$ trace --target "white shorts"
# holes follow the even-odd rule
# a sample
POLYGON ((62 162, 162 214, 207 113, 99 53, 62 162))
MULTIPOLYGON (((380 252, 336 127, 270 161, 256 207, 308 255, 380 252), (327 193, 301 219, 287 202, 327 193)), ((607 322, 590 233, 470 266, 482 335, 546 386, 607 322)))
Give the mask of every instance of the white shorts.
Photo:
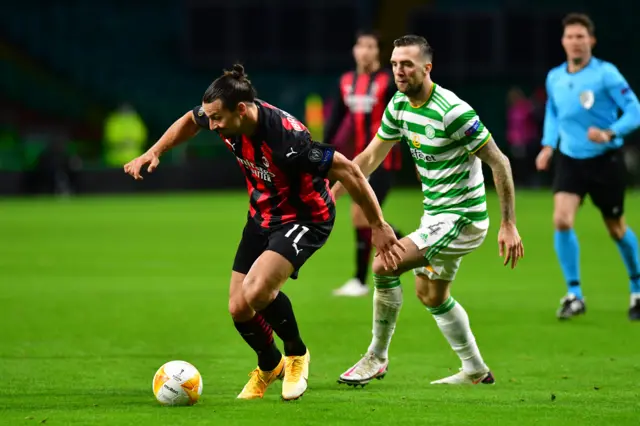
POLYGON ((425 256, 428 266, 414 269, 414 275, 425 275, 431 279, 439 279, 452 281, 455 277, 463 256, 477 249, 483 242, 487 234, 489 223, 489 219, 479 222, 474 222, 464 217, 454 214, 445 213, 434 215, 423 214, 419 228, 408 236, 420 250, 428 247, 425 256))

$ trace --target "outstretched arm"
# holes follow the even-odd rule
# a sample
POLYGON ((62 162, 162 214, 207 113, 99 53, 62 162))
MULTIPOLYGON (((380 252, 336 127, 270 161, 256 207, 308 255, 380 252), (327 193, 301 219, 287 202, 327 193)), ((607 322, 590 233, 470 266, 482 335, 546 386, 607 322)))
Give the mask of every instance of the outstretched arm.
POLYGON ((159 164, 159 158, 163 153, 176 146, 194 137, 198 132, 201 126, 197 121, 193 111, 189 111, 174 122, 165 132, 159 140, 142 155, 132 160, 124 166, 124 171, 138 181, 143 179, 140 173, 141 169, 145 164, 149 164, 147 171, 150 173, 154 171, 159 164))
POLYGON ((193 111, 189 111, 174 122, 165 132, 161 137, 148 151, 152 152, 159 156, 170 149, 192 138, 199 132, 201 125, 197 123, 193 111))
POLYGON ((384 222, 381 209, 377 200, 376 196, 362 171, 355 163, 350 161, 340 153, 335 152, 332 165, 328 175, 329 179, 338 181, 352 197, 354 202, 361 207, 371 227, 380 227, 384 222))
MULTIPOLYGON (((395 142, 384 141, 377 136, 375 136, 366 149, 353 160, 353 164, 358 167, 365 180, 377 169, 386 157, 392 148, 395 142)), ((333 186, 332 191, 336 198, 343 194, 345 190, 344 182, 339 181, 333 186)), ((351 190, 347 192, 351 194, 351 190)))
POLYGON ((515 200, 515 192, 510 163, 507 157, 500 151, 492 137, 489 137, 488 142, 477 151, 475 153, 476 156, 489 165, 493 173, 493 177, 500 203, 502 220, 498 237, 499 249, 500 257, 505 256, 504 265, 507 265, 511 260, 512 268, 516 266, 518 259, 524 256, 524 248, 516 227, 515 200))
POLYGON ((351 196, 354 202, 360 206, 367 219, 372 230, 372 243, 382 255, 383 262, 387 268, 392 267, 395 271, 398 262, 402 259, 399 252, 405 250, 395 236, 393 228, 385 222, 376 195, 359 167, 338 152, 334 152, 333 161, 328 176, 330 179, 339 181, 351 196))

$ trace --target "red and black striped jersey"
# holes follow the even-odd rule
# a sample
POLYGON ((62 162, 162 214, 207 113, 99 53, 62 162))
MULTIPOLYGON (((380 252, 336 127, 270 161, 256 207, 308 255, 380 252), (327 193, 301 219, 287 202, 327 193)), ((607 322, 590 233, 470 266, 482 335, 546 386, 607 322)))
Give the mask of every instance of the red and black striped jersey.
MULTIPOLYGON (((339 89, 335 96, 335 105, 332 110, 331 115, 325 127, 324 142, 336 144, 334 140, 346 116, 350 120, 351 130, 351 146, 343 154, 351 159, 363 151, 377 133, 386 107, 397 90, 394 81, 393 74, 388 70, 382 69, 371 73, 358 73, 353 70, 342 75, 339 82, 339 89)), ((397 170, 401 168, 401 157, 400 144, 396 144, 385 159, 381 166, 388 170, 397 170)))
MULTIPOLYGON (((292 115, 261 100, 255 100, 258 111, 258 124, 255 133, 251 136, 244 135, 231 137, 220 136, 228 148, 235 156, 245 176, 249 198, 249 214, 262 228, 270 228, 294 221, 326 222, 335 219, 335 201, 330 190, 327 175, 332 163, 335 148, 329 145, 313 141, 307 128, 292 115)), ((209 129, 209 120, 198 105, 193 110, 193 115, 199 126, 209 129)))

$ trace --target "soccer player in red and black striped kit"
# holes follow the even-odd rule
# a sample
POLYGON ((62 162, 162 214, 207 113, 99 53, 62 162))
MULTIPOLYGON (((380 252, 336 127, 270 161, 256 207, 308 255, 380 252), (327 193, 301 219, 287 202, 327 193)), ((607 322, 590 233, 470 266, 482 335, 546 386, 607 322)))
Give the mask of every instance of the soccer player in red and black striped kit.
MULTIPOLYGON (((374 32, 361 31, 357 34, 353 54, 356 64, 356 69, 345 73, 340 77, 338 91, 334 97, 335 104, 325 129, 324 142, 334 145, 349 158, 354 158, 363 151, 375 135, 380 125, 385 108, 397 90, 394 81, 392 71, 382 68, 379 60, 380 48, 380 37, 374 32), (337 134, 349 133, 348 143, 336 139, 337 134), (341 131, 341 125, 347 125, 349 131, 341 131)), ((371 227, 358 204, 352 204, 352 221, 356 231, 356 270, 353 278, 334 291, 335 296, 362 296, 368 294, 369 288, 366 283, 371 255, 371 227)), ((393 183, 393 173, 401 168, 401 147, 398 145, 393 148, 380 167, 370 176, 369 181, 380 204, 383 204, 393 183)), ((396 230, 396 235, 400 238, 400 233, 396 230)))
POLYGON ((203 96, 202 103, 176 121, 146 153, 125 165, 125 172, 137 179, 143 179, 140 173, 143 165, 150 164, 146 171, 151 172, 158 166, 161 153, 194 136, 201 128, 217 131, 245 174, 249 198, 249 214, 234 261, 230 285, 229 310, 239 333, 258 355, 258 366, 238 397, 242 399, 262 398, 269 384, 283 377, 282 396, 286 401, 299 398, 307 388, 309 352, 301 338, 290 300, 280 289, 288 278, 296 279, 299 270, 312 254, 325 244, 334 224, 335 206, 329 187, 329 179, 341 181, 373 224, 373 242, 386 265, 393 268, 402 248, 390 226, 384 221, 380 207, 370 186, 358 168, 331 146, 313 141, 307 128, 290 114, 256 98, 256 93, 241 65, 234 65, 233 71, 227 71, 210 85, 203 96), (284 357, 280 352, 273 339, 273 331, 284 341, 284 357))

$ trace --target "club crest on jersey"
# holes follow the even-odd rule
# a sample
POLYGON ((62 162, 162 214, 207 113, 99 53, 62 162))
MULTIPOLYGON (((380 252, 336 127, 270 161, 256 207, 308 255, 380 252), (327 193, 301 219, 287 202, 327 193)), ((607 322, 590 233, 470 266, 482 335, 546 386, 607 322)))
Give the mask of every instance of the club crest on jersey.
POLYGON ((200 117, 204 115, 204 110, 202 106, 200 107, 199 108, 197 113, 199 117, 200 115, 200 117))
POLYGON ((429 139, 434 139, 435 135, 435 129, 431 124, 427 124, 425 127, 425 136, 429 139))
POLYGON ((580 102, 583 107, 584 108, 588 110, 592 108, 595 102, 595 97, 594 92, 590 90, 586 90, 586 91, 581 92, 579 96, 580 102))

